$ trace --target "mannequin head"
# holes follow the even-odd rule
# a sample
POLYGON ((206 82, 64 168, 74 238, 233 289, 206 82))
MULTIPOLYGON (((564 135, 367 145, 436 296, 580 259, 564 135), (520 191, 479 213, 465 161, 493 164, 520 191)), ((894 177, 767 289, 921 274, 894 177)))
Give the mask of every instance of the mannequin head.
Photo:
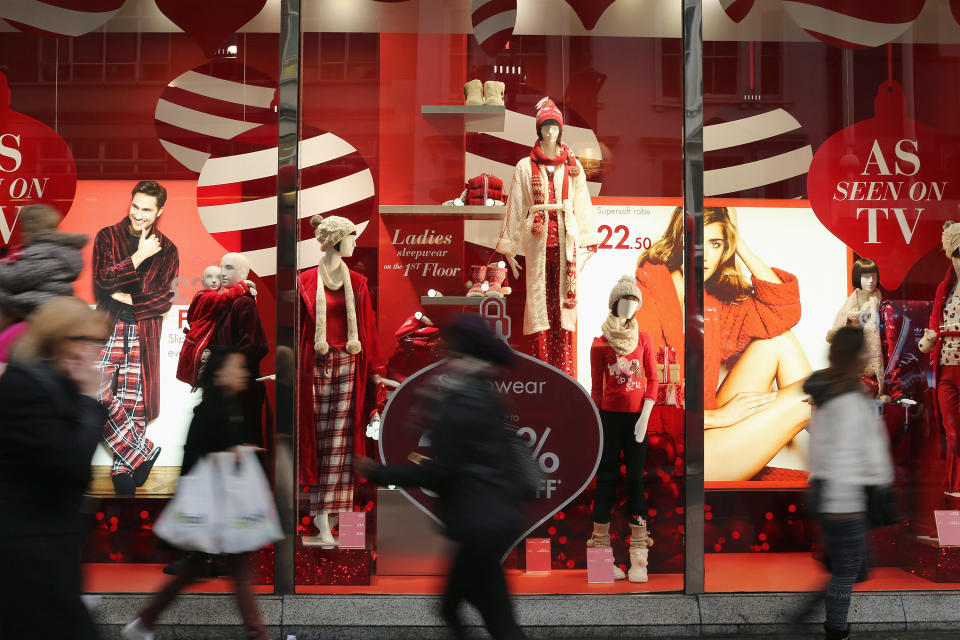
POLYGON ((327 252, 332 250, 337 254, 344 257, 352 256, 356 247, 357 229, 353 222, 346 218, 339 216, 331 216, 323 217, 318 214, 311 218, 311 224, 315 229, 315 237, 321 246, 321 250, 327 252))
POLYGON ((248 279, 250 267, 246 257, 238 253, 228 253, 223 256, 220 265, 222 287, 228 287, 248 279))
POLYGON ((872 259, 862 258, 855 261, 851 273, 851 284, 856 289, 860 289, 867 293, 872 293, 878 289, 879 285, 879 272, 877 264, 872 259))
POLYGON ((632 319, 641 304, 642 295, 637 285, 635 276, 631 275, 622 275, 612 289, 608 301, 608 305, 613 316, 627 320, 632 319))
POLYGON ((556 145, 560 140, 562 129, 559 123, 554 120, 547 120, 538 129, 538 138, 542 143, 544 145, 549 146, 556 145))
POLYGON ((544 97, 537 104, 536 127, 538 138, 543 145, 552 146, 559 142, 562 134, 563 121, 563 117, 562 113, 553 101, 549 98, 544 97))
POLYGON ((628 319, 632 319, 640 306, 640 300, 634 296, 626 296, 618 300, 613 310, 614 315, 620 318, 628 319))
POLYGON ((212 265, 205 268, 203 273, 202 280, 204 288, 209 289, 216 290, 220 288, 222 283, 220 266, 212 265))

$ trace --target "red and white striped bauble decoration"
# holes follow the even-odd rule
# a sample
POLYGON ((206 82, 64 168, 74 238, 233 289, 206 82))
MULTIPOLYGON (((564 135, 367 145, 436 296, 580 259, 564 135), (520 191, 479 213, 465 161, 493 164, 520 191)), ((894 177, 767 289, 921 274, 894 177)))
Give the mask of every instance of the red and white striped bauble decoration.
POLYGON ((123 5, 126 0, 0 0, 0 18, 18 30, 40 36, 58 38, 79 36, 98 29, 113 17, 123 5))
POLYGON ((748 15, 754 4, 755 0, 719 0, 722 7, 730 19, 739 24, 748 15))
POLYGON ((891 42, 907 30, 920 14, 926 0, 894 0, 888 1, 866 0, 782 0, 786 11, 799 26, 812 36, 828 44, 844 48, 871 48, 891 42))
POLYGON ((155 124, 158 138, 167 152, 183 165, 198 174, 215 146, 264 124, 275 123, 277 117, 273 107, 277 82, 265 73, 230 59, 215 61, 186 72, 171 81, 161 94, 155 113, 155 124))
POLYGON ((572 8, 586 29, 590 30, 594 29, 600 18, 604 13, 616 0, 566 0, 567 4, 572 8))
POLYGON ((471 18, 474 34, 479 45, 484 52, 491 56, 495 55, 503 51, 513 33, 516 24, 517 8, 517 0, 473 0, 471 18))
MULTIPOLYGON (((226 250, 243 253, 250 262, 252 270, 260 277, 276 275, 277 169, 278 160, 277 127, 265 124, 226 143, 212 154, 203 167, 198 181, 197 202, 200 217, 206 229, 226 250)), ((299 149, 300 182, 299 199, 299 228, 298 267, 303 268, 318 265, 321 253, 308 220, 315 214, 344 216, 357 224, 359 233, 365 229, 373 213, 375 188, 372 174, 364 159, 351 144, 336 135, 311 127, 304 127, 299 149)))
POLYGON ((703 132, 704 152, 704 195, 709 197, 722 195, 730 197, 791 199, 805 197, 806 175, 813 157, 812 148, 805 133, 796 118, 782 108, 769 107, 758 113, 745 116, 737 105, 727 108, 708 120, 703 132))

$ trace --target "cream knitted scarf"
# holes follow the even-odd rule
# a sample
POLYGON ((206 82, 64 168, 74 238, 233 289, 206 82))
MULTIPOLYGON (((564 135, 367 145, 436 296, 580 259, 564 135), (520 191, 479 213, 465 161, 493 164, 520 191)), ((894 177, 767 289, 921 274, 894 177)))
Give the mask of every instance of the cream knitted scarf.
MULTIPOLYGON (((346 263, 341 260, 339 269, 345 296, 348 332, 346 350, 350 354, 358 354, 361 350, 361 344, 358 339, 357 318, 354 293, 351 282, 350 273, 346 263)), ((316 308, 315 351, 322 356, 329 352, 329 345, 326 339, 326 300, 325 289, 327 288, 324 275, 328 273, 322 260, 318 266, 317 281, 316 308)))
POLYGON ((627 319, 616 316, 611 313, 606 319, 601 326, 602 333, 614 351, 621 355, 626 355, 631 353, 636 350, 638 343, 639 331, 637 322, 633 318, 627 319))

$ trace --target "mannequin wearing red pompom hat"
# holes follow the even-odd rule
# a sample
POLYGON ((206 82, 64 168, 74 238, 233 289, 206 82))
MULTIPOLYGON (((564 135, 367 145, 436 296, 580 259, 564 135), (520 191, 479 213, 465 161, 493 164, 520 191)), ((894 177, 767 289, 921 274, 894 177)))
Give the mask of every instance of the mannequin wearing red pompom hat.
POLYGON ((522 334, 531 336, 530 350, 532 355, 574 376, 573 333, 576 327, 577 285, 579 273, 600 242, 583 168, 570 148, 562 142, 563 114, 552 100, 544 98, 537 105, 536 127, 538 138, 529 155, 517 163, 507 202, 506 213, 497 250, 504 255, 516 279, 521 268, 516 257, 522 249, 526 258, 526 301, 522 334))

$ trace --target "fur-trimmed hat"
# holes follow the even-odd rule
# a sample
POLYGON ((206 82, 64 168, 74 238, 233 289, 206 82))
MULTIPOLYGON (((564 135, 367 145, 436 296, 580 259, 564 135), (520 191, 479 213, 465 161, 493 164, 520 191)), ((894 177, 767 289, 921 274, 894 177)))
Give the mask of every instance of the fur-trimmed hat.
POLYGON ((312 217, 310 221, 311 225, 315 228, 315 237, 321 246, 321 250, 326 251, 333 247, 345 237, 352 234, 356 234, 357 230, 355 224, 348 219, 340 216, 330 216, 324 217, 319 214, 312 217))
POLYGON ((609 308, 612 310, 618 301, 622 298, 627 296, 631 296, 635 297, 642 302, 642 295, 636 284, 636 278, 632 275, 622 275, 619 279, 610 292, 609 303, 609 308))
POLYGON ((564 126, 563 117, 561 112, 554 102, 549 97, 545 97, 537 103, 536 128, 538 132, 544 122, 551 120, 557 121, 562 128, 564 126))
POLYGON ((946 221, 943 226, 942 239, 942 245, 947 257, 950 258, 955 250, 960 246, 960 223, 956 223, 951 221, 946 221))

